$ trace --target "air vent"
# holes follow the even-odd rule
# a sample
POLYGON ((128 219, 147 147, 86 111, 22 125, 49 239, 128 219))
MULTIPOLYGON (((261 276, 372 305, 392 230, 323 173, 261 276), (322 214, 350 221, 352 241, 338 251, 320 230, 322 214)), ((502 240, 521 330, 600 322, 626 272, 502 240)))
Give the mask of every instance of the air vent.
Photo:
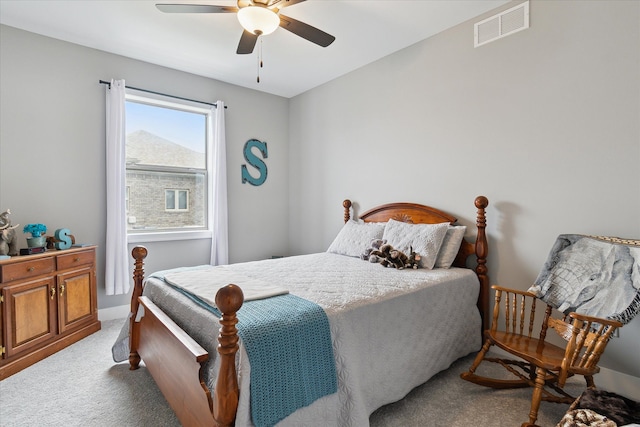
POLYGON ((529 28, 529 0, 516 6, 475 24, 474 27, 474 47, 478 47, 506 36, 525 29, 529 28))

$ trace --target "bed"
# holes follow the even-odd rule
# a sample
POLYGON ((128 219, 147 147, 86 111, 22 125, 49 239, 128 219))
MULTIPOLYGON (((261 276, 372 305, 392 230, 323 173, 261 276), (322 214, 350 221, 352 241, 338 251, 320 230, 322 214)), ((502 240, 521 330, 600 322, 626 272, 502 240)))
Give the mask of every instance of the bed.
MULTIPOLYGON (((204 266, 155 273, 145 278, 144 265, 148 250, 140 246, 134 248, 134 286, 126 337, 130 369, 135 370, 143 362, 182 424, 186 426, 235 426, 368 425, 368 417, 377 408, 398 400, 461 357, 478 350, 487 320, 489 283, 486 264, 488 246, 485 233, 487 198, 480 196, 475 199, 477 231, 470 241, 455 217, 439 209, 414 203, 390 203, 368 210, 356 220, 351 218, 352 202, 344 200, 344 227, 326 252, 214 267, 204 266), (270 304, 284 297, 295 298, 318 307, 328 322, 329 340, 326 344, 336 372, 318 375, 324 384, 316 378, 306 381, 325 391, 288 412, 257 399, 248 391, 264 389, 275 397, 292 382, 282 373, 272 374, 272 364, 266 377, 271 383, 266 385, 256 380, 263 365, 247 338, 250 319, 246 313, 261 304, 270 304), (369 252, 363 243, 375 234, 375 238, 390 237, 399 245, 412 243, 411 249, 422 254, 423 268, 387 268, 366 259, 369 252), (188 289, 188 279, 214 273, 233 284, 224 285, 212 296, 200 297, 188 289), (285 289, 284 294, 244 303, 243 282, 249 290, 255 283, 285 289), (274 418, 261 418, 265 412, 281 412, 274 418), (474 256, 473 267, 467 267, 467 259, 474 256), (335 389, 330 389, 332 374, 335 378, 335 389), (451 244, 457 235, 463 240, 451 244), (442 261, 447 268, 437 268, 442 261)), ((272 345, 269 354, 298 345, 305 347, 322 340, 322 334, 314 331, 314 339, 295 339, 272 345)), ((314 357, 327 349, 315 347, 312 352, 314 357)))

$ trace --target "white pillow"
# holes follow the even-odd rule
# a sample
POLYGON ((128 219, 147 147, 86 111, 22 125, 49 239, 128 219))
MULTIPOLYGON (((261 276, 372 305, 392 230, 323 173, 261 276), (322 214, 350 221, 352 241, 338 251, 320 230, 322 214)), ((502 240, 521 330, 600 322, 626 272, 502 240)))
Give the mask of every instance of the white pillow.
POLYGON ((448 228, 440 249, 436 260, 434 268, 443 268, 447 269, 451 267, 457 255, 465 233, 466 231, 466 226, 450 226, 448 228))
POLYGON ((421 257, 421 267, 431 269, 433 268, 440 248, 448 229, 449 223, 432 224, 416 224, 406 223, 390 219, 385 227, 382 239, 386 239, 388 244, 392 244, 393 248, 402 251, 409 256, 411 247, 421 257))
POLYGON ((328 252, 355 257, 359 257, 364 252, 366 248, 370 247, 372 240, 381 238, 385 227, 385 223, 375 222, 365 222, 349 220, 345 224, 327 250, 328 252))

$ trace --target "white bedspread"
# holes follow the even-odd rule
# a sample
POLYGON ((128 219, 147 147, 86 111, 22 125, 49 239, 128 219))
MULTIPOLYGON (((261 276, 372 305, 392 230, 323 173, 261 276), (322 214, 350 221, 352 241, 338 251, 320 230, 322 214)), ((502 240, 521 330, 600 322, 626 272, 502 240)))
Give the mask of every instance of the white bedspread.
MULTIPOLYGON (((479 288, 477 276, 469 269, 399 270, 387 268, 358 259, 330 253, 308 255, 229 265, 225 269, 268 284, 288 289, 290 293, 315 302, 325 310, 330 322, 338 379, 338 392, 297 411, 279 423, 278 427, 293 426, 368 426, 369 415, 379 407, 398 400, 461 357, 479 349, 481 344, 481 321, 476 305, 479 288)), ((209 375, 205 380, 211 388, 215 382, 217 333, 219 326, 215 317, 157 279, 148 279, 144 292, 211 354, 209 375)), ((250 366, 242 344, 238 358, 240 397, 236 426, 251 426, 248 395, 250 366)))
POLYGON ((189 269, 177 272, 169 272, 164 275, 164 280, 173 285, 186 290, 198 296, 214 307, 216 307, 215 296, 219 289, 231 283, 235 284, 241 287, 245 301, 249 301, 267 298, 288 293, 286 288, 257 279, 245 276, 226 265, 217 267, 207 266, 191 270, 189 269))

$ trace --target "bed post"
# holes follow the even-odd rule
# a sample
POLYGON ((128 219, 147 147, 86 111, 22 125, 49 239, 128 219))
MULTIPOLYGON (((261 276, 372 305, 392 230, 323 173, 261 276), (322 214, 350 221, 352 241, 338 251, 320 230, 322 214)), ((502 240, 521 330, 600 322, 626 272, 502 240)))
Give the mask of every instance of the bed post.
POLYGON ((345 223, 349 221, 350 217, 350 209, 352 205, 352 202, 348 199, 347 199, 343 201, 344 213, 344 221, 345 223))
POLYGON ((488 253, 488 244, 485 231, 486 225, 486 217, 485 210, 489 203, 487 198, 483 196, 478 196, 475 200, 475 205, 477 209, 477 218, 476 222, 477 230, 477 236, 475 244, 475 249, 477 260, 476 273, 480 282, 480 294, 478 300, 478 305, 482 318, 482 331, 488 328, 489 318, 489 283, 488 270, 486 265, 486 261, 488 253))
POLYGON ((135 324, 139 306, 139 298, 142 294, 144 277, 144 260, 148 253, 147 249, 142 246, 136 246, 132 251, 132 255, 135 261, 133 277, 134 283, 134 289, 132 294, 129 318, 129 334, 130 354, 129 356, 130 370, 138 369, 140 361, 140 357, 137 351, 139 340, 139 325, 135 324))
POLYGON ((237 285, 231 284, 222 288, 216 293, 215 302, 222 315, 220 319, 221 327, 218 338, 218 352, 220 356, 220 366, 215 389, 213 404, 213 417, 217 427, 225 427, 232 426, 235 419, 239 397, 238 385, 235 364, 235 357, 239 346, 236 325, 238 321, 236 314, 242 305, 244 299, 242 290, 237 285))

